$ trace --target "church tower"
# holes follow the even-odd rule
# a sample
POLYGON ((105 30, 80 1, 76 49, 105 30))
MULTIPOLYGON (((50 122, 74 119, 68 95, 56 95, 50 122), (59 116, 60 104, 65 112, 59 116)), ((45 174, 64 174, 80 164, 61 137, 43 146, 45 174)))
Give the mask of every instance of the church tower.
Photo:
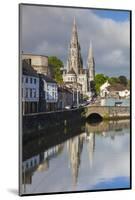
POLYGON ((90 41, 90 45, 88 55, 87 65, 89 73, 89 79, 90 83, 92 81, 94 81, 95 75, 95 63, 93 53, 92 44, 90 41))
POLYGON ((81 50, 80 45, 78 41, 78 36, 76 23, 75 18, 74 18, 72 30, 72 32, 70 44, 68 58, 67 64, 67 68, 68 72, 72 70, 77 74, 75 75, 78 75, 82 69, 83 64, 81 54, 81 50))

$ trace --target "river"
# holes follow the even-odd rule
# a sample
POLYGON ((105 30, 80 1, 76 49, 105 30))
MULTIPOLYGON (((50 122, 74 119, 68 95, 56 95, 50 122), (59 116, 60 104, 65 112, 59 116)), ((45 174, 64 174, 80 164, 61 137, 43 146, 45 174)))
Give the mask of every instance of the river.
POLYGON ((118 121, 102 122, 94 125, 86 123, 81 125, 74 125, 74 134, 69 134, 73 131, 68 129, 63 130, 63 140, 60 136, 48 138, 44 137, 31 141, 24 145, 22 169, 22 177, 21 192, 24 194, 65 192, 78 191, 88 191, 109 189, 130 188, 130 124, 129 120, 118 121), (68 138, 68 134, 73 136, 68 138))

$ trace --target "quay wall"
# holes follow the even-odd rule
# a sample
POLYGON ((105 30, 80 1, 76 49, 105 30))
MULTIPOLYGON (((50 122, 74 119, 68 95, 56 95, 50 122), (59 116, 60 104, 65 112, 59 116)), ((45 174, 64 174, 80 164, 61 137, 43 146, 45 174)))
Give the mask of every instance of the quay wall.
POLYGON ((79 108, 81 109, 66 110, 53 112, 49 112, 33 114, 28 114, 23 116, 22 121, 22 126, 23 136, 24 140, 32 137, 33 139, 33 136, 36 137, 41 133, 41 130, 44 130, 44 135, 48 133, 48 128, 50 133, 54 133, 56 129, 60 129, 65 127, 69 128, 73 128, 75 124, 81 124, 84 120, 85 122, 85 112, 84 108, 79 108), (34 134, 34 135, 32 134, 33 132, 34 134))
POLYGON ((88 106, 90 107, 85 107, 77 109, 58 111, 54 112, 36 113, 24 115, 22 118, 22 129, 23 141, 27 141, 31 139, 37 138, 39 136, 48 135, 48 131, 49 131, 49 135, 51 134, 53 135, 56 131, 57 130, 61 130, 63 131, 65 127, 69 130, 74 128, 75 125, 80 124, 86 120, 91 114, 95 113, 100 115, 103 119, 104 120, 114 120, 125 119, 130 117, 130 107, 112 107, 104 106, 106 107, 96 106, 88 106))

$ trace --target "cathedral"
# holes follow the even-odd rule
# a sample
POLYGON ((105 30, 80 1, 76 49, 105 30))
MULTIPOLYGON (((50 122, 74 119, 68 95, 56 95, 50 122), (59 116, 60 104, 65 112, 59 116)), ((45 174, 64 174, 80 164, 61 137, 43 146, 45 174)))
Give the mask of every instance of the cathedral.
POLYGON ((68 51, 68 55, 67 64, 66 68, 63 73, 63 79, 64 83, 72 85, 73 88, 75 86, 80 89, 83 95, 87 95, 88 97, 92 97, 94 94, 93 86, 95 74, 95 64, 93 55, 92 44, 90 43, 88 54, 87 63, 87 67, 85 70, 83 67, 83 60, 81 54, 81 49, 78 38, 77 27, 76 23, 75 18, 74 18, 72 30, 71 39, 68 51))

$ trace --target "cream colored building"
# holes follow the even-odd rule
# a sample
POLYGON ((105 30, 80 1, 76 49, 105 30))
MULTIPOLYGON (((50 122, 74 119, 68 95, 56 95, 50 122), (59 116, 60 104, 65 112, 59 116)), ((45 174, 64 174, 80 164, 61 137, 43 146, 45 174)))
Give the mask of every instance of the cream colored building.
POLYGON ((50 76, 50 71, 48 65, 48 56, 39 55, 31 54, 22 54, 22 60, 27 59, 31 60, 31 63, 30 63, 33 68, 37 71, 37 73, 46 75, 50 76))

